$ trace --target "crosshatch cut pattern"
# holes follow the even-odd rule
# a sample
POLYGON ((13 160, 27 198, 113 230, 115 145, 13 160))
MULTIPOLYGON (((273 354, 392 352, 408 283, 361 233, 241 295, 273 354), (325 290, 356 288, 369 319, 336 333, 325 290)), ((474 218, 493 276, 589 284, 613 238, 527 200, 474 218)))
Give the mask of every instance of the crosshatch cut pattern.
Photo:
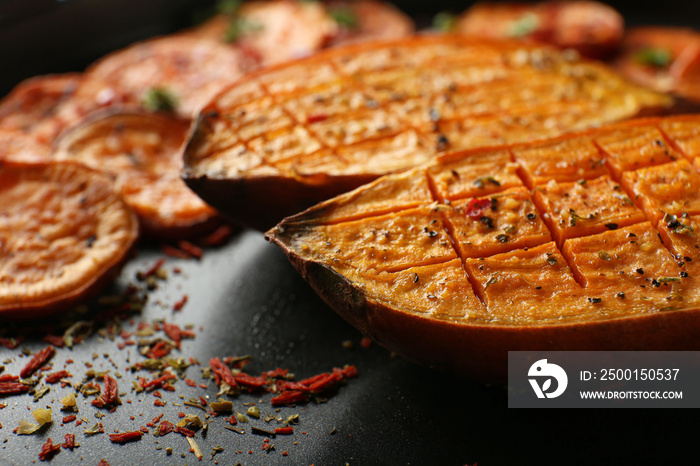
MULTIPOLYGON (((201 113, 196 130, 186 150, 184 175, 189 185, 209 203, 248 224, 261 214, 245 218, 245 206, 236 204, 236 198, 254 191, 257 182, 261 192, 282 182, 308 191, 305 207, 387 174, 427 163, 441 153, 470 148, 513 143, 548 137, 658 111, 672 104, 669 98, 626 82, 603 65, 542 46, 510 42, 497 43, 467 38, 426 36, 397 42, 364 44, 335 50, 249 75, 217 96, 201 113), (238 180, 239 195, 221 199, 205 185, 207 180, 238 180)), ((302 209, 285 211, 273 223, 302 209)), ((265 211, 270 212, 280 206, 270 205, 265 211)), ((291 187, 286 197, 295 196, 291 187)))
POLYGON ((479 325, 551 325, 667 312, 700 306, 700 161, 691 150, 700 139, 700 115, 636 120, 538 142, 456 152, 440 156, 436 162, 396 175, 386 176, 365 187, 326 202, 285 221, 267 235, 291 255, 327 267, 366 291, 371 296, 409 313, 479 325))

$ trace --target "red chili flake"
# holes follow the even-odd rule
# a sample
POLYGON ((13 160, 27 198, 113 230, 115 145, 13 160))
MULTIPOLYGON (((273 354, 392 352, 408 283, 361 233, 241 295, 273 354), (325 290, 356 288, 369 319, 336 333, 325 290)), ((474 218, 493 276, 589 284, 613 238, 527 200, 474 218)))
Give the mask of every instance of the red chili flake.
POLYGON ((179 412, 178 415, 179 418, 184 418, 186 416, 184 412, 179 412))
POLYGON ((288 451, 286 450, 282 452, 282 456, 286 456, 284 457, 288 456, 288 451))
POLYGON ((65 370, 60 370, 62 371, 55 372, 46 376, 45 381, 45 382, 49 384, 53 384, 59 382, 61 379, 71 377, 73 376, 65 370))
POLYGON ((226 420, 232 425, 236 425, 238 422, 235 414, 226 420))
POLYGON ((42 446, 42 448, 39 454, 39 459, 42 461, 46 461, 51 459, 61 450, 61 445, 59 444, 54 445, 50 437, 42 446))
POLYGON ((171 257, 179 259, 189 259, 190 257, 186 252, 172 246, 164 244, 160 246, 161 252, 171 257))
POLYGON ((174 431, 175 427, 175 425, 169 421, 165 420, 160 423, 160 424, 156 431, 155 430, 156 436, 163 436, 168 434, 174 431))
POLYGON ((62 421, 64 425, 65 424, 69 423, 77 419, 76 415, 69 415, 64 417, 63 417, 62 421))
POLYGON ((188 301, 188 295, 185 294, 179 301, 174 304, 172 310, 175 311, 180 311, 188 301))
POLYGON ((179 248, 184 251, 188 254, 193 258, 200 259, 203 255, 203 250, 199 247, 185 240, 182 240, 177 243, 179 248))
POLYGON ((174 431, 179 433, 187 437, 193 437, 195 433, 191 430, 184 427, 176 426, 174 429, 174 431))
POLYGON ((204 407, 206 407, 208 403, 207 403, 206 399, 201 396, 199 396, 200 404, 204 407))
POLYGON ((101 396, 92 401, 91 404, 99 408, 107 406, 113 406, 117 404, 118 398, 118 387, 117 383, 115 379, 106 374, 105 374, 103 378, 105 387, 103 392, 101 396))
POLYGON ((292 435, 293 433, 293 427, 291 426, 286 427, 275 428, 274 430, 275 434, 282 435, 292 435))
POLYGON ((62 336, 52 335, 46 335, 43 339, 43 341, 52 345, 56 347, 61 348, 65 345, 65 343, 62 336))
POLYGON ((209 362, 211 370, 214 374, 216 384, 219 385, 222 381, 227 383, 231 388, 236 388, 238 385, 233 376, 229 367, 225 364, 218 358, 212 358, 209 362))
POLYGON ((11 350, 16 348, 22 343, 23 339, 24 338, 8 338, 0 337, 0 346, 2 346, 6 348, 11 350))
POLYGON ((199 387, 203 389, 207 389, 208 388, 207 384, 203 383, 201 383, 200 382, 199 387))
POLYGON ((73 450, 75 447, 75 435, 70 433, 66 434, 65 433, 64 439, 65 437, 65 441, 62 445, 63 448, 73 450))
POLYGON ((323 392, 333 388, 342 380, 342 376, 336 373, 332 373, 330 374, 325 374, 324 377, 317 380, 309 385, 308 386, 310 391, 317 393, 323 392))
POLYGON ((278 396, 271 399, 272 406, 276 406, 287 405, 299 402, 304 402, 308 400, 308 396, 305 392, 301 391, 286 391, 278 396))
POLYGON ((267 379, 262 376, 258 377, 254 377, 244 373, 240 373, 233 376, 234 380, 239 384, 252 389, 257 389, 263 387, 267 384, 267 379))
POLYGON ((8 374, 4 374, 6 375, 0 375, 0 383, 13 382, 17 382, 20 380, 19 376, 8 374))
POLYGON ((275 382, 275 384, 278 392, 295 391, 308 391, 308 387, 304 385, 299 382, 283 380, 279 380, 275 382))
POLYGON ((152 347, 149 350, 146 354, 147 357, 151 359, 159 359, 169 354, 172 349, 172 345, 169 344, 163 341, 159 341, 152 347))
POLYGON ((48 346, 35 354, 32 358, 20 372, 20 378, 26 378, 30 376, 37 370, 46 364, 54 355, 56 351, 54 347, 48 346))
POLYGON ((154 400, 154 406, 161 407, 165 406, 165 404, 162 400, 158 399, 154 400))
POLYGON ((371 338, 367 337, 363 337, 361 340, 360 344, 362 348, 366 349, 370 347, 372 342, 371 338))
POLYGON ((101 459, 97 466, 111 466, 110 463, 103 459, 101 459))
POLYGON ((271 371, 263 372, 262 375, 269 378, 281 378, 286 376, 289 372, 289 370, 285 369, 278 368, 276 369, 271 371))
POLYGON ((141 431, 133 431, 129 432, 114 434, 110 434, 109 437, 112 443, 123 444, 128 443, 134 441, 140 440, 143 434, 141 431))
POLYGON ((79 426, 84 422, 80 419, 78 419, 75 424, 77 426, 79 426))
POLYGON ((175 374, 170 373, 166 373, 166 374, 150 381, 146 381, 144 377, 139 380, 139 385, 146 390, 151 389, 165 388, 167 381, 176 378, 175 374))
POLYGON ((484 210, 493 205, 489 199, 475 199, 471 199, 465 208, 465 212, 466 216, 473 219, 477 219, 481 217, 484 210))
POLYGON ((162 394, 158 391, 154 391, 156 392, 153 392, 153 396, 157 397, 158 398, 162 398, 162 394))
POLYGON ((144 272, 140 273, 143 278, 146 278, 150 276, 156 274, 157 270, 161 268, 165 262, 165 259, 160 259, 155 262, 153 266, 152 266, 144 272))
POLYGON ((32 388, 28 385, 24 385, 23 383, 15 382, 4 382, 0 384, 0 396, 21 395, 22 393, 26 393, 32 388))
POLYGON ((197 385, 196 382, 193 380, 188 378, 186 379, 185 380, 185 384, 191 387, 195 387, 196 389, 197 385))
POLYGON ((310 124, 318 122, 324 121, 329 118, 328 115, 324 114, 317 114, 313 115, 309 115, 307 118, 307 123, 310 124))
POLYGON ((144 433, 148 433, 149 432, 147 427, 146 426, 142 426, 141 428, 140 426, 140 431, 144 433))
POLYGON ((122 342, 118 342, 120 343, 117 343, 117 346, 119 350, 123 350, 126 346, 126 344, 122 342))
POLYGON ((140 331, 150 328, 150 324, 148 322, 140 321, 137 327, 137 331, 140 331))
POLYGON ((334 368, 334 372, 337 370, 343 377, 348 378, 353 378, 358 376, 358 371, 356 367, 351 365, 349 365, 342 369, 334 368))
POLYGON ((222 244, 230 237, 234 230, 231 226, 227 225, 222 225, 210 234, 197 242, 202 246, 218 246, 222 244))

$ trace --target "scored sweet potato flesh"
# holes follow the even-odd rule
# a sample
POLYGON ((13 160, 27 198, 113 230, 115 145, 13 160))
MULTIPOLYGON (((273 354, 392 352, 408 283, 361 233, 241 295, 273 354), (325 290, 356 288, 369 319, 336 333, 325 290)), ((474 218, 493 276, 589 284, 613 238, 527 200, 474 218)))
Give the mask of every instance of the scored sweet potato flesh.
POLYGON ((182 164, 182 148, 190 122, 164 114, 126 113, 115 113, 96 117, 67 130, 58 140, 52 157, 57 160, 66 160, 78 162, 107 173, 114 177, 117 189, 130 207, 137 213, 146 232, 155 236, 166 237, 181 237, 200 232, 207 229, 217 222, 217 213, 192 192, 181 180, 179 174, 182 164))
POLYGON ((102 174, 80 165, 71 163, 25 164, 5 162, 0 165, 0 317, 12 317, 29 318, 63 310, 96 292, 113 278, 127 258, 138 234, 138 222, 133 213, 114 191, 112 181, 102 174))
POLYGON ((539 139, 659 110, 670 104, 669 98, 629 84, 602 65, 577 59, 544 46, 446 36, 435 36, 350 46, 326 51, 315 56, 251 74, 218 95, 203 110, 185 153, 185 182, 207 202, 238 221, 262 229, 314 203, 363 184, 382 175, 419 165, 446 151, 539 139))
POLYGON ((635 120, 550 140, 445 154, 428 165, 385 177, 286 219, 266 235, 286 251, 291 261, 333 307, 361 329, 402 354, 463 372, 475 364, 462 355, 449 362, 433 348, 449 346, 451 351, 477 351, 473 338, 485 337, 479 350, 501 352, 517 349, 629 349, 678 347, 698 341, 683 339, 697 326, 700 304, 700 174, 699 153, 686 150, 700 142, 700 115, 635 120), (637 331, 631 317, 658 317, 657 326, 666 330, 660 333, 648 323, 649 332, 637 331))

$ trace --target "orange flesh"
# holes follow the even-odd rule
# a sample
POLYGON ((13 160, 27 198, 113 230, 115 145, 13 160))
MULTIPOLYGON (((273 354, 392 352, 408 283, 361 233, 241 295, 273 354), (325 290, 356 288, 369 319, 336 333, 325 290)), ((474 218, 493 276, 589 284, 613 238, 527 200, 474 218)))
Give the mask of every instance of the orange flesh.
MULTIPOLYGON (((218 95, 202 112, 196 135, 187 146, 185 175, 187 179, 243 181, 263 176, 271 180, 288 179, 307 185, 331 185, 337 177, 358 177, 358 186, 373 177, 422 164, 447 151, 532 140, 622 119, 668 105, 667 98, 628 84, 602 66, 591 62, 570 60, 559 52, 541 46, 440 36, 405 39, 397 42, 365 44, 326 51, 316 56, 253 73, 218 95)), ((568 174, 568 180, 597 177, 608 172, 604 166, 595 165, 602 160, 592 143, 570 169, 554 171, 568 174)), ((508 173, 504 186, 521 184, 513 172, 508 173)), ((552 175, 545 171, 535 175, 534 182, 552 175)), ((225 211, 228 200, 221 199, 219 208, 225 211)), ((553 158, 563 149, 552 148, 553 158)))
POLYGON ((370 298, 401 312, 432 316, 475 325, 547 325, 599 321, 676 309, 690 309, 700 307, 700 164, 681 149, 694 146, 697 139, 674 140, 666 131, 663 141, 670 155, 654 146, 663 129, 679 123, 700 125, 700 115, 627 122, 541 142, 447 154, 430 164, 396 175, 390 175, 347 194, 328 201, 288 219, 267 234, 297 261, 319 263, 339 273, 370 298), (516 165, 521 187, 491 184, 482 196, 475 189, 474 178, 453 173, 469 173, 493 159, 493 179, 502 179, 512 163, 516 165), (447 267, 440 286, 457 294, 433 294, 428 308, 423 295, 431 284, 421 278, 412 285, 406 274, 421 268, 447 267), (583 172, 581 182, 570 182, 571 174, 560 162, 568 160, 602 160, 599 172, 583 172), (467 215, 470 201, 489 200, 479 215, 467 215), (455 266, 454 256, 461 258, 464 274, 449 271, 455 266), (391 213, 386 208, 393 195, 399 200, 391 213), (606 167, 614 162, 619 169, 608 173, 606 167), (409 184, 414 184, 413 196, 406 195, 409 184), (386 272, 395 272, 389 287, 386 272), (536 175, 538 171, 552 177, 551 181, 536 175), (425 232, 434 231, 432 242, 425 232), (535 183, 529 191, 521 186, 535 183), (426 194, 425 177, 430 190, 426 194))
POLYGON ((60 163, 30 165, 5 163, 0 166, 0 314, 25 310, 36 310, 40 312, 59 308, 81 298, 96 286, 125 259, 137 236, 138 226, 136 219, 129 209, 113 190, 111 181, 101 174, 76 164, 60 163))
POLYGON ((59 140, 53 156, 56 160, 67 160, 79 162, 112 175, 115 179, 116 186, 125 200, 139 216, 145 227, 150 233, 177 236, 177 229, 186 230, 208 222, 216 217, 216 212, 187 188, 179 176, 181 165, 181 149, 189 126, 186 121, 159 114, 115 114, 78 125, 63 135, 59 140))

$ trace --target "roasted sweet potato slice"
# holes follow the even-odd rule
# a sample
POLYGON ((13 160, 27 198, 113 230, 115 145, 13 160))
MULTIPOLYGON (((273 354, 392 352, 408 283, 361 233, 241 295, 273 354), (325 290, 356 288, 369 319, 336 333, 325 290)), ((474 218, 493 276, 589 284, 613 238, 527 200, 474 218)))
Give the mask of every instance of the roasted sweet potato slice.
POLYGON ((67 124, 56 116, 61 105, 73 95, 82 80, 82 75, 77 73, 41 76, 30 78, 18 84, 0 103, 0 130, 9 132, 14 131, 33 138, 36 145, 43 145, 49 148, 53 140, 67 124))
POLYGON ((92 117, 65 132, 58 140, 51 158, 79 162, 109 174, 114 178, 117 189, 127 203, 137 214, 146 233, 159 237, 184 237, 207 231, 219 221, 215 211, 189 190, 180 178, 182 148, 190 122, 164 114, 126 113, 109 113, 92 117))
POLYGON ((242 48, 246 54, 250 55, 262 66, 310 55, 324 48, 360 40, 407 37, 414 32, 415 26, 410 18, 389 3, 369 0, 321 2, 311 2, 300 0, 247 1, 239 7, 222 13, 186 33, 192 36, 228 43, 242 48))
POLYGON ((630 29, 626 34, 623 43, 621 52, 615 61, 615 65, 622 74, 634 81, 654 89, 666 92, 671 92, 700 103, 700 32, 687 28, 680 28, 647 26, 630 29))
POLYGON ((138 234, 138 222, 134 214, 114 191, 111 179, 96 171, 74 163, 55 163, 25 164, 2 162, 0 166, 0 317, 29 319, 62 311, 97 292, 114 277, 127 258, 138 234))
POLYGON ((246 61, 245 56, 237 49, 212 41, 182 36, 169 36, 138 43, 105 56, 87 69, 83 80, 70 102, 61 111, 61 116, 67 120, 75 122, 75 115, 81 117, 97 109, 114 105, 143 105, 150 110, 164 110, 175 111, 183 117, 191 117, 209 100, 229 82, 234 80, 242 74, 246 61))
MULTIPOLYGON (((531 140, 634 116, 641 112, 657 111, 670 103, 668 98, 625 83, 600 64, 570 59, 548 47, 508 42, 481 41, 457 37, 420 37, 398 41, 355 45, 326 51, 309 58, 252 73, 217 96, 203 109, 186 151, 184 176, 189 186, 210 204, 240 222, 260 229, 325 198, 360 185, 384 174, 416 166, 448 151, 531 140)), ((586 167, 586 177, 607 173, 605 166, 586 167)), ((596 147, 589 143, 589 150, 597 156, 589 164, 603 159, 596 147)), ((577 168, 566 176, 574 180, 581 177, 577 168)))
POLYGON ((338 313, 377 341, 408 358, 479 379, 504 379, 508 350, 663 350, 700 348, 696 335, 700 320, 700 205, 696 199, 700 188, 700 166, 681 150, 700 137, 685 136, 685 147, 663 133, 661 127, 673 127, 676 122, 700 124, 700 116, 680 116, 627 122, 536 142, 444 154, 428 164, 397 174, 389 175, 288 218, 267 233, 266 238, 280 246, 311 285, 338 313), (556 181, 558 168, 592 158, 614 162, 619 170, 583 173, 580 181, 556 181), (533 176, 533 167, 552 166, 550 182, 533 176), (658 153, 654 143, 660 137, 673 151, 673 157, 658 153), (486 164, 491 169, 489 178, 473 178, 486 164), (643 163, 639 153, 647 150, 656 155, 643 163), (520 177, 520 184, 508 180, 520 177))
POLYGON ((493 38, 531 40, 546 42, 560 47, 576 49, 585 56, 596 58, 605 58, 615 52, 623 38, 624 28, 624 21, 621 15, 610 6, 598 2, 588 1, 549 1, 534 4, 501 2, 497 3, 478 3, 461 15, 456 26, 458 32, 475 36, 493 38))

